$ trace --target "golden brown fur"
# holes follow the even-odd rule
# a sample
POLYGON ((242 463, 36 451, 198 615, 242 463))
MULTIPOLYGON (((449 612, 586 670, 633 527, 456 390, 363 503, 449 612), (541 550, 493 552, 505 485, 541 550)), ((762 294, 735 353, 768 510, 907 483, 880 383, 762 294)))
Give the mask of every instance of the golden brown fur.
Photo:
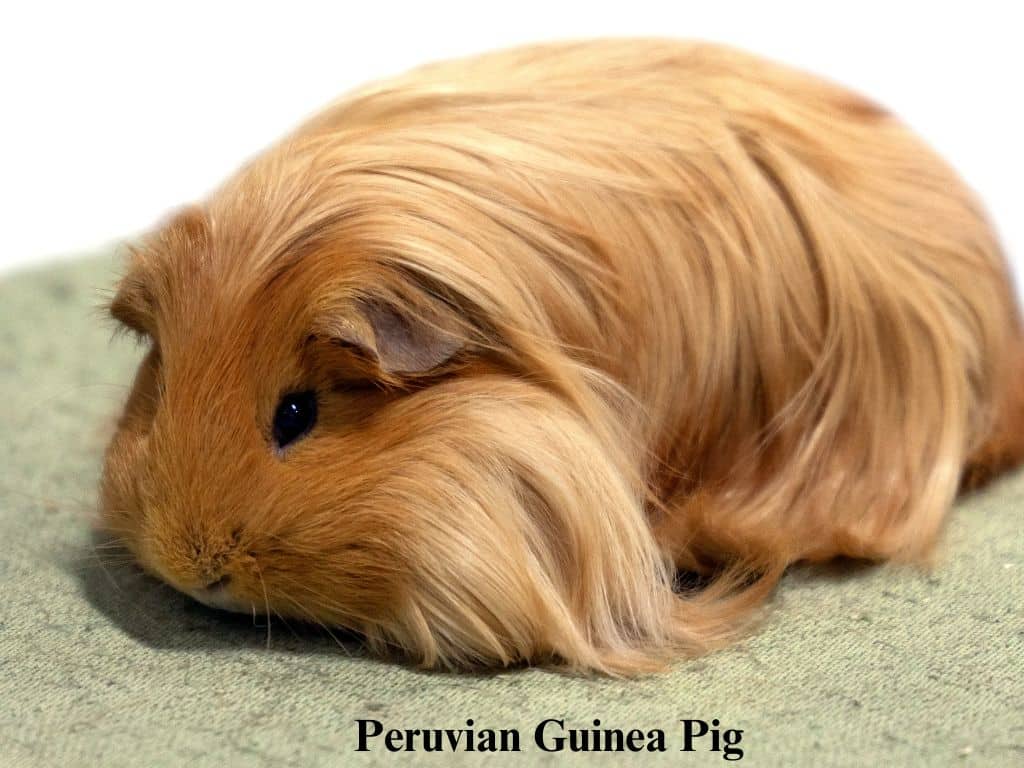
POLYGON ((106 525, 125 539, 145 568, 202 600, 357 629, 379 650, 395 648, 430 667, 556 661, 583 669, 629 674, 728 640, 790 562, 843 556, 918 561, 928 555, 958 489, 1017 462, 1024 451, 1021 330, 1004 261, 979 205, 950 169, 886 112, 838 87, 748 55, 715 46, 652 41, 607 41, 539 46, 427 67, 351 95, 254 160, 202 205, 184 211, 139 246, 111 307, 115 317, 153 339, 105 463, 103 502, 106 525), (275 405, 284 392, 315 388, 322 412, 312 434, 280 451, 267 438, 275 405), (719 576, 705 591, 673 594, 676 567, 719 576), (226 576, 231 580, 213 599, 204 588, 226 576), (383 310, 400 339, 374 325, 383 310))

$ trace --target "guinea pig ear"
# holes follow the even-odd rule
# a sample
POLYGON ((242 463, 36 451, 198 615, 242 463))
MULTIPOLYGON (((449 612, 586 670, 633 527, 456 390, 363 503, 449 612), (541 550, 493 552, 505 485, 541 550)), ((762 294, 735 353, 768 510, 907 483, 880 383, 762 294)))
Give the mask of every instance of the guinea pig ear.
POLYGON ((140 334, 148 334, 152 333, 153 313, 153 302, 147 281, 141 270, 136 267, 122 278, 108 307, 111 316, 128 328, 140 334))
POLYGON ((386 301, 375 299, 359 299, 353 303, 351 311, 334 314, 319 321, 313 331, 317 335, 325 335, 338 344, 356 348, 362 356, 374 362, 384 374, 403 375, 428 373, 449 361, 463 346, 463 342, 455 333, 446 329, 440 313, 412 313, 400 311, 386 301))

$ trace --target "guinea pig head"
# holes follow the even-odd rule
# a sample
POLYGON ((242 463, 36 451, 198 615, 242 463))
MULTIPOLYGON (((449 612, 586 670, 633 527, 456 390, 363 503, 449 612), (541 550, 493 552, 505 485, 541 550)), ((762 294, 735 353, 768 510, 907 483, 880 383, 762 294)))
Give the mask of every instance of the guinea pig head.
POLYGON ((389 613, 401 573, 406 522, 393 509, 357 503, 385 469, 378 461, 388 435, 370 425, 374 415, 428 372, 434 375, 458 350, 454 337, 396 314, 383 296, 369 296, 352 287, 326 280, 294 263, 248 284, 214 253, 200 212, 180 216, 151 246, 136 252, 109 308, 116 319, 145 338, 149 348, 139 368, 116 433, 108 448, 102 485, 102 507, 106 527, 125 540, 145 568, 203 603, 238 611, 269 610, 309 618, 337 609, 334 619, 348 624, 389 613))

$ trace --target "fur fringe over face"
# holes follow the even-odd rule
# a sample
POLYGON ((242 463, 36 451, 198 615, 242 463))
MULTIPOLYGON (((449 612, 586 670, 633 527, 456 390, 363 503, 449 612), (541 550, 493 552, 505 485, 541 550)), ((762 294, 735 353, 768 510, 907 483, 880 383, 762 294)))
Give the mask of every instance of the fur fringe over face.
POLYGON ((929 554, 957 491, 1017 462, 1024 450, 1021 328, 1006 267, 980 206, 948 167, 884 110, 838 87, 742 53, 711 45, 622 40, 532 47, 434 65, 354 93, 248 164, 203 204, 183 210, 134 249, 110 311, 151 344, 108 452, 102 486, 103 520, 149 571, 205 603, 356 629, 380 652, 397 651, 427 666, 464 667, 553 662, 613 674, 633 674, 732 639, 790 562, 846 557, 919 561, 929 554), (285 445, 275 438, 275 414, 288 393, 312 393, 318 418, 309 433, 285 445), (705 575, 706 589, 673 590, 677 569, 705 575))

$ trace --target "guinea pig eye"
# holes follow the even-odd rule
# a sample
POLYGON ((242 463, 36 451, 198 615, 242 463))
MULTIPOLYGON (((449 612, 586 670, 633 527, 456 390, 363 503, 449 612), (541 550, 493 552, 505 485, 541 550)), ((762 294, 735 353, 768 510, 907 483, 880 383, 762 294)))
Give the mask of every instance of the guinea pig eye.
POLYGON ((273 438, 279 447, 283 448, 311 430, 317 419, 317 401, 315 392, 311 391, 290 393, 283 396, 276 409, 273 422, 273 438))

